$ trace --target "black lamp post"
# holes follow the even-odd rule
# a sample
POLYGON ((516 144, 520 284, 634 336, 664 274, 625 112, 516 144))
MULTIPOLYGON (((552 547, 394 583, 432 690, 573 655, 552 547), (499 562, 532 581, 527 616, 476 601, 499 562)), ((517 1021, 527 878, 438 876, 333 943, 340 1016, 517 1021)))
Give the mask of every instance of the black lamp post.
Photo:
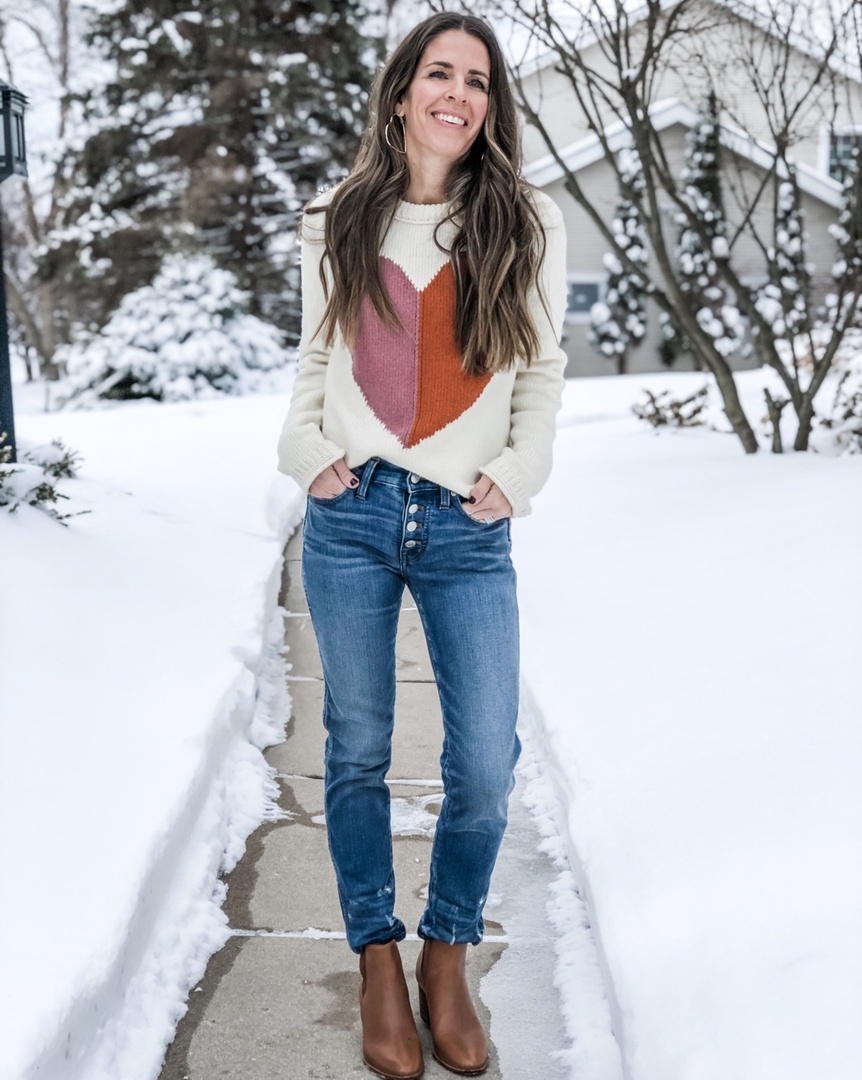
MULTIPOLYGON (((0 183, 13 174, 27 176, 24 117, 27 100, 23 94, 0 80, 0 183)), ((0 435, 7 434, 3 445, 11 449, 13 462, 17 460, 15 439, 5 282, 3 271, 2 226, 0 224, 0 435)))

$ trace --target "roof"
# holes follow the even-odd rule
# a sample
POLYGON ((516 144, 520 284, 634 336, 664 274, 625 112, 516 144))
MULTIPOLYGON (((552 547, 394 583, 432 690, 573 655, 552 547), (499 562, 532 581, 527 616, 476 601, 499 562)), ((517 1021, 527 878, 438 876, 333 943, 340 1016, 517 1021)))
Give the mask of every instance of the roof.
MULTIPOLYGON (((721 123, 719 127, 720 143, 736 154, 765 169, 772 168, 775 158, 775 149, 759 141, 740 129, 721 123)), ((799 188, 826 204, 838 208, 842 202, 842 184, 802 163, 794 163, 799 188)), ((690 105, 673 97, 659 101, 649 109, 650 118, 655 129, 660 132, 676 124, 691 128, 697 120, 699 113, 690 105)), ((596 133, 590 134, 562 149, 559 154, 569 170, 574 173, 604 158, 605 151, 596 133)), ((531 162, 523 168, 524 177, 538 187, 543 187, 563 177, 565 172, 552 154, 531 162)), ((628 147, 632 142, 630 129, 619 120, 605 127, 604 134, 612 152, 628 147)))

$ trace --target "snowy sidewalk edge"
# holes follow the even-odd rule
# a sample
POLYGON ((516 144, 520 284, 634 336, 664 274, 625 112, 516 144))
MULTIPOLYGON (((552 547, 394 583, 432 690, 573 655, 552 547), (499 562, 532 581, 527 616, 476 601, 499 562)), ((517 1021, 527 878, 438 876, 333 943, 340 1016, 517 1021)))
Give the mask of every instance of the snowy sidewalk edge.
POLYGON ((290 711, 284 654, 283 609, 278 604, 285 545, 302 520, 301 503, 280 515, 276 530, 280 550, 266 581, 259 583, 264 599, 257 655, 242 652, 242 669, 219 703, 201 757, 199 771, 147 872, 137 907, 129 921, 122 949, 103 965, 107 977, 82 989, 53 1033, 27 1065, 26 1079, 49 1076, 57 1080, 111 1080, 156 1077, 179 1020, 187 1012, 186 997, 203 975, 209 959, 230 937, 222 907, 227 891, 220 877, 232 869, 244 852, 246 839, 263 821, 280 816, 275 771, 265 761, 261 750, 283 740, 290 711))
POLYGON ((532 813, 544 837, 542 848, 553 858, 561 872, 552 890, 553 896, 548 905, 548 914, 558 933, 555 981, 560 991, 568 1033, 573 1045, 566 1055, 572 1064, 573 1076, 586 1080, 589 1076, 608 1077, 618 1064, 623 1080, 631 1080, 625 1053, 625 1028, 602 942, 599 920, 587 875, 569 828, 569 816, 572 794, 565 772, 557 760, 540 707, 526 678, 521 676, 519 730, 524 748, 520 766, 528 779, 522 799, 532 813), (611 1042, 602 1039, 596 1047, 595 1036, 603 1018, 583 1014, 595 1000, 594 987, 590 986, 589 968, 594 962, 597 966, 611 1021, 611 1042), (597 1061, 595 1050, 600 1047, 603 1062, 597 1061))

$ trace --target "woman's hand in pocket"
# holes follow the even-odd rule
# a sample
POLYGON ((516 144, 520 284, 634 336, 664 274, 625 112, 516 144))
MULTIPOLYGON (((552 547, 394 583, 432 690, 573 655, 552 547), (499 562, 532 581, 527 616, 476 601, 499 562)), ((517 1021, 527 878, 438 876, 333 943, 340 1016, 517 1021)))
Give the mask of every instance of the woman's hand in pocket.
POLYGON ((512 515, 512 507, 505 495, 485 474, 481 474, 480 478, 471 490, 471 501, 463 504, 465 511, 471 516, 480 521, 485 521, 489 518, 499 520, 512 515))
POLYGON ((346 461, 343 457, 322 471, 310 485, 309 494, 318 498, 333 498, 340 495, 347 487, 354 488, 358 486, 359 480, 346 465, 346 461))

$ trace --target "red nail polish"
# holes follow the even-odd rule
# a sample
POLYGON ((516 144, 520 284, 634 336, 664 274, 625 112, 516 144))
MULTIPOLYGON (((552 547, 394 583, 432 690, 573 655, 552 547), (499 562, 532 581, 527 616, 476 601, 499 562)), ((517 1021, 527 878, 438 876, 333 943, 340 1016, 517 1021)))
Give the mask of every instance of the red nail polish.
POLYGON ((476 501, 475 497, 471 495, 468 500, 469 503, 474 504, 476 501))
POLYGON ((354 477, 350 481, 350 486, 352 487, 356 487, 359 483, 358 479, 354 477))

